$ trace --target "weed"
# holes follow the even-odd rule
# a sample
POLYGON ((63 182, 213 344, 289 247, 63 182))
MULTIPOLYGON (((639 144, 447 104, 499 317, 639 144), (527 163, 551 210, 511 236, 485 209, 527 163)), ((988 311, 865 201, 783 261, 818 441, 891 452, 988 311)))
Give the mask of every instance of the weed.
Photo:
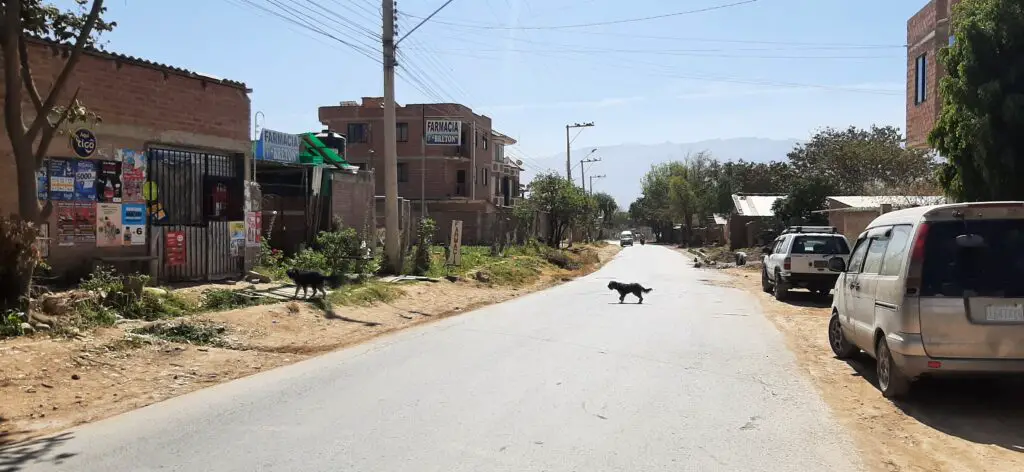
POLYGON ((428 273, 432 265, 431 248, 433 236, 436 230, 436 224, 433 219, 425 218, 420 221, 417 231, 418 241, 414 255, 412 273, 416 275, 424 275, 428 273))
POLYGON ((226 331, 226 326, 206 321, 194 321, 182 321, 171 323, 155 323, 129 331, 134 334, 153 336, 170 342, 183 343, 206 346, 223 347, 230 346, 223 336, 226 331))
POLYGON ((0 313, 0 338, 20 336, 24 334, 21 324, 22 324, 22 319, 17 312, 10 311, 5 313, 0 313))
POLYGON ((255 296, 232 290, 224 289, 212 289, 204 292, 201 299, 201 307, 206 310, 215 311, 219 311, 261 305, 275 301, 269 297, 255 296))
POLYGON ((346 286, 334 291, 329 294, 327 298, 329 302, 345 305, 371 305, 377 302, 390 302, 402 296, 404 291, 393 284, 378 282, 368 282, 366 283, 346 286))

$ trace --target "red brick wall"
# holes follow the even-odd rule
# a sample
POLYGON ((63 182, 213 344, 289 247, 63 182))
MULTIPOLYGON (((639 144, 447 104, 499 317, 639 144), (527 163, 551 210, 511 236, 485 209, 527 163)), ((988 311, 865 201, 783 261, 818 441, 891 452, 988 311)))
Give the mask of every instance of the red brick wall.
MULTIPOLYGON (((248 153, 251 147, 249 139, 250 101, 244 85, 199 77, 186 72, 153 65, 141 65, 127 58, 99 53, 86 53, 81 58, 58 103, 65 104, 76 88, 80 88, 79 98, 84 105, 102 117, 102 123, 87 125, 97 135, 98 145, 94 158, 111 159, 116 149, 127 148, 143 151, 149 144, 209 150, 227 154, 248 153)), ((80 244, 72 247, 61 247, 51 243, 49 263, 56 269, 73 265, 98 256, 145 255, 149 247, 99 248, 80 244)), ((32 68, 38 88, 45 94, 65 59, 60 49, 44 43, 29 43, 32 68)), ((17 212, 17 197, 14 178, 15 166, 9 140, 5 135, 0 141, 0 173, 8 184, 0 186, 0 213, 17 212)), ((47 153, 51 157, 73 157, 67 138, 57 137, 47 153)), ((55 214, 50 221, 51 237, 55 235, 55 214)), ((26 119, 32 119, 31 106, 26 101, 26 119)))
POLYGON ((950 10, 960 0, 932 0, 916 14, 908 20, 907 25, 906 118, 907 145, 915 147, 927 147, 927 138, 941 110, 941 99, 938 88, 940 79, 943 75, 938 59, 939 50, 948 45, 950 10), (915 103, 916 93, 916 61, 921 54, 926 54, 926 100, 922 103, 915 103))
MULTIPOLYGON (((474 114, 470 108, 456 104, 414 104, 396 108, 396 123, 408 123, 408 142, 398 142, 397 151, 399 163, 407 163, 409 174, 408 182, 399 182, 399 196, 415 201, 421 198, 421 174, 426 168, 426 199, 445 199, 455 194, 457 170, 466 170, 466 198, 471 198, 473 193, 470 184, 476 183, 476 199, 481 200, 489 195, 488 183, 483 181, 480 169, 485 167, 489 168, 494 156, 494 142, 490 134, 492 126, 490 117, 474 114), (437 117, 458 117, 462 119, 464 132, 472 140, 472 123, 475 123, 478 135, 474 143, 464 142, 461 152, 453 146, 425 146, 425 153, 421 147, 424 116, 428 118, 437 117), (476 144, 474 170, 470 146, 476 144), (488 136, 488 149, 483 148, 482 136, 488 136), (425 168, 420 158, 425 154, 427 159, 425 168)), ((348 123, 369 123, 369 137, 368 143, 348 143, 348 159, 355 164, 366 163, 369 168, 382 169, 384 134, 382 130, 383 112, 377 98, 364 98, 362 106, 328 106, 319 108, 320 121, 333 131, 346 134, 348 123)), ((378 171, 376 178, 376 189, 382 193, 384 188, 383 171, 378 171)))
POLYGON ((345 226, 355 228, 357 232, 365 238, 372 237, 375 228, 374 199, 374 175, 370 172, 361 172, 355 175, 335 172, 332 178, 332 218, 339 218, 345 226))

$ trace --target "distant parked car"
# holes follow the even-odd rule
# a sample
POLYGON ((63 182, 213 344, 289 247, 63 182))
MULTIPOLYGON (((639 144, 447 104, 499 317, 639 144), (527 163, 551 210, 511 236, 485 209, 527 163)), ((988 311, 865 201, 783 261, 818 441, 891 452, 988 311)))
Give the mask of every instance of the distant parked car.
POLYGON ((848 262, 836 257, 829 262, 829 268, 840 273, 828 331, 829 344, 837 357, 846 358, 861 350, 876 358, 878 385, 885 397, 896 398, 907 394, 912 382, 920 377, 972 374, 1024 374, 1024 202, 985 202, 911 208, 887 213, 875 219, 858 238, 848 262))
POLYGON ((804 288, 826 296, 835 285, 839 274, 828 269, 829 260, 835 257, 847 258, 851 252, 847 239, 832 226, 794 226, 783 231, 770 246, 764 249, 761 280, 763 291, 774 294, 776 299, 783 301, 791 288, 804 288))
POLYGON ((633 240, 633 232, 626 230, 628 231, 622 231, 619 238, 620 244, 623 247, 628 246, 632 246, 634 241, 633 240))

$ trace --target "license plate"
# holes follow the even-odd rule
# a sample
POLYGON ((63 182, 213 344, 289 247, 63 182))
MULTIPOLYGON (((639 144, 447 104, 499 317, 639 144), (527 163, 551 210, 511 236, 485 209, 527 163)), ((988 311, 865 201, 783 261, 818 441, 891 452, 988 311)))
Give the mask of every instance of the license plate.
POLYGON ((986 317, 987 321, 1000 322, 1024 322, 1024 305, 990 305, 986 307, 986 317))
POLYGON ((823 261, 819 260, 820 261, 814 261, 812 265, 816 268, 826 268, 828 264, 827 261, 823 261))

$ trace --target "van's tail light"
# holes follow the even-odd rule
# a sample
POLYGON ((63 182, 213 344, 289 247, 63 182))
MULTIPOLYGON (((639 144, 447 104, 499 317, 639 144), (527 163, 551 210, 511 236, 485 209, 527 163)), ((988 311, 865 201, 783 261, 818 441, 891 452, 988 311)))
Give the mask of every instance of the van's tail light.
POLYGON ((929 228, 929 223, 922 223, 919 226, 912 245, 906 283, 906 295, 919 295, 921 289, 925 254, 925 246, 929 228))
POLYGON ((786 257, 783 262, 783 269, 787 271, 791 270, 791 259, 790 257, 786 257))

